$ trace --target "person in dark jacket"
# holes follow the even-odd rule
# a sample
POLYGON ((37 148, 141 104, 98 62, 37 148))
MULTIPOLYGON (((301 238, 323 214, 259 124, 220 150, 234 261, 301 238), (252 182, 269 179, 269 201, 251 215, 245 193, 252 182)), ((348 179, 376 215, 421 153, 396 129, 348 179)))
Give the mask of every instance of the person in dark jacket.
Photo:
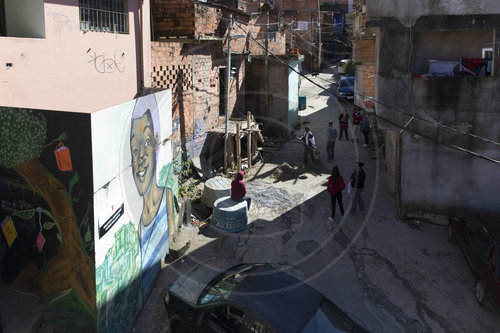
POLYGON ((339 128, 340 132, 339 136, 339 140, 342 140, 343 134, 344 132, 345 134, 346 140, 349 140, 348 135, 349 116, 347 112, 348 111, 344 109, 342 113, 339 116, 339 128))
POLYGON ((329 120, 328 124, 327 131, 328 140, 327 138, 327 148, 328 162, 332 162, 334 158, 334 154, 335 142, 338 136, 337 130, 333 127, 333 122, 329 120))
POLYGON ((365 208, 363 200, 361 196, 362 192, 364 188, 365 177, 365 173, 362 168, 364 164, 359 161, 355 163, 355 169, 350 177, 350 182, 352 187, 354 191, 354 196, 353 203, 351 209, 349 213, 355 215, 356 211, 358 203, 359 203, 359 207, 362 214, 366 213, 365 212, 365 208))
POLYGON ((333 166, 332 173, 328 180, 327 190, 330 194, 332 211, 332 216, 327 219, 331 222, 334 222, 336 207, 336 202, 337 200, 342 216, 344 215, 344 209, 342 201, 342 191, 345 187, 344 179, 340 174, 338 166, 333 166))
POLYGON ((250 209, 251 202, 251 198, 245 195, 247 194, 245 183, 243 181, 244 176, 244 172, 242 171, 238 171, 235 178, 231 183, 231 199, 235 200, 236 201, 242 201, 246 200, 247 202, 248 209, 250 209))
POLYGON ((363 118, 363 117, 359 108, 355 106, 352 114, 353 120, 352 119, 353 127, 353 142, 360 142, 361 122, 363 118))

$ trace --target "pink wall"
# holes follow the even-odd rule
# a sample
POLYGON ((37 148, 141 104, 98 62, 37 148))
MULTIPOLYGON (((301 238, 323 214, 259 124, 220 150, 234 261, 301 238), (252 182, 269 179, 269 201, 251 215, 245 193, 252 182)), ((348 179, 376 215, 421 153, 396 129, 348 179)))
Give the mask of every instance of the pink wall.
MULTIPOLYGON (((138 15, 138 1, 129 0, 129 34, 119 34, 100 32, 80 31, 79 9, 77 0, 59 1, 46 0, 44 6, 45 38, 24 38, 0 37, 0 105, 20 107, 81 112, 93 112, 134 99, 142 80, 145 85, 149 85, 150 69, 149 15, 143 15, 142 25, 147 28, 142 31, 142 40, 145 44, 143 61, 147 74, 140 75, 140 39, 135 37, 140 33, 138 15), (12 67, 7 68, 6 63, 12 63, 12 67)), ((149 1, 144 1, 145 7, 143 13, 149 13, 149 1)))

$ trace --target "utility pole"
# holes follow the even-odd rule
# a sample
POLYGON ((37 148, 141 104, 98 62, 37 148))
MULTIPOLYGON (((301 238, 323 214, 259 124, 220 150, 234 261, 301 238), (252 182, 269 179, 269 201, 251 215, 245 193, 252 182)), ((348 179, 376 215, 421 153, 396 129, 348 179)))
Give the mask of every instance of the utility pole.
POLYGON ((228 134, 229 110, 230 83, 231 67, 231 41, 232 17, 232 13, 229 16, 229 22, 228 35, 227 40, 228 40, 227 63, 227 71, 226 92, 226 96, 225 119, 225 127, 224 148, 224 171, 227 172, 227 163, 228 155, 227 157, 228 134))
POLYGON ((269 98, 269 54, 268 50, 269 44, 269 9, 267 9, 266 14, 266 26, 265 47, 265 85, 266 95, 265 102, 266 116, 270 115, 269 114, 270 103, 269 98))
POLYGON ((313 71, 313 52, 314 54, 313 46, 314 42, 313 44, 313 21, 312 14, 310 14, 310 25, 309 30, 310 36, 310 68, 311 74, 313 71))
POLYGON ((320 0, 318 0, 318 30, 319 34, 318 39, 318 72, 319 72, 321 64, 322 47, 321 34, 321 17, 320 4, 320 0))

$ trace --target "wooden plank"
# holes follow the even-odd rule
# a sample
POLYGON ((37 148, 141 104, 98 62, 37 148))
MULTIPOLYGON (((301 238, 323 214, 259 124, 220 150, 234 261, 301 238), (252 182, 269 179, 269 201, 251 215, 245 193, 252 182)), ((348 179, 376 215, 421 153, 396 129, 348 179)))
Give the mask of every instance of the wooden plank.
POLYGON ((240 125, 238 122, 236 125, 236 133, 237 133, 235 137, 236 143, 237 164, 237 170, 240 171, 241 171, 241 148, 240 129, 240 125))

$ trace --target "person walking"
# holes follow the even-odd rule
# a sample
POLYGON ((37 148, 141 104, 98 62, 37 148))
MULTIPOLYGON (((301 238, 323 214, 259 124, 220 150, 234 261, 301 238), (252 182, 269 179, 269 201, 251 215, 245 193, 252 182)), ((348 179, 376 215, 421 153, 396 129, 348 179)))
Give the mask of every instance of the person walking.
POLYGON ((344 209, 342 201, 342 191, 345 187, 344 179, 340 175, 339 168, 335 165, 332 169, 332 173, 328 180, 327 189, 328 193, 330 193, 331 205, 332 212, 331 217, 328 218, 328 221, 333 223, 334 221, 336 209, 336 201, 337 201, 341 212, 341 216, 344 216, 344 209))
POLYGON ((370 126, 370 121, 369 117, 366 112, 363 112, 363 118, 360 125, 361 126, 361 130, 364 136, 365 141, 364 142, 363 147, 368 147, 369 142, 370 126))
POLYGON ((354 191, 354 196, 353 203, 351 209, 349 213, 353 215, 356 213, 357 206, 359 203, 359 207, 362 214, 366 213, 365 212, 365 208, 363 200, 361 196, 364 188, 365 176, 366 176, 364 170, 361 168, 365 165, 359 161, 355 163, 355 168, 353 172, 350 177, 350 183, 354 191))
POLYGON ((311 159, 314 159, 313 152, 314 154, 314 149, 316 149, 315 139, 313 134, 310 130, 309 127, 305 127, 305 131, 302 137, 298 138, 303 141, 304 145, 304 162, 306 166, 308 163, 308 157, 311 157, 311 159))
POLYGON ((355 106, 353 112, 352 116, 353 116, 353 142, 360 142, 361 129, 360 125, 363 117, 359 108, 355 106))
POLYGON ((327 147, 326 147, 328 158, 328 162, 332 162, 334 158, 334 154, 335 142, 338 136, 337 130, 333 127, 333 122, 329 120, 328 124, 327 133, 328 137, 327 142, 327 147))
POLYGON ((345 134, 346 140, 350 140, 348 138, 348 126, 349 116, 347 113, 346 109, 345 108, 341 114, 340 113, 339 120, 339 128, 340 132, 339 136, 339 140, 342 140, 343 134, 344 132, 345 134))
POLYGON ((236 201, 242 201, 247 200, 247 205, 249 211, 251 203, 251 198, 246 195, 247 192, 245 184, 243 181, 244 176, 244 172, 242 171, 238 171, 235 178, 231 183, 231 199, 235 200, 236 201))

